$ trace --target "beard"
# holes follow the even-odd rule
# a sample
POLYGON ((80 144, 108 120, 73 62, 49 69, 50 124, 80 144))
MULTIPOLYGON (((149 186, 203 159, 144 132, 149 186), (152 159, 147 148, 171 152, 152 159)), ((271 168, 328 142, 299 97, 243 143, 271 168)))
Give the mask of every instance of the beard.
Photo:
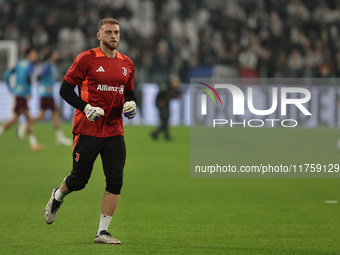
POLYGON ((104 46, 105 46, 109 49, 112 50, 112 51, 117 49, 119 44, 119 42, 117 42, 117 46, 111 44, 107 41, 104 40, 102 41, 104 46))

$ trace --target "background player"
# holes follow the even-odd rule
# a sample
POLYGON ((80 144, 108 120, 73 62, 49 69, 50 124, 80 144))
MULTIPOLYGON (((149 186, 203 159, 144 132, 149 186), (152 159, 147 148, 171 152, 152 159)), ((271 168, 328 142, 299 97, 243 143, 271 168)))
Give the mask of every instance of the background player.
POLYGON ((169 132, 169 123, 168 125, 170 115, 170 111, 169 106, 171 98, 172 99, 178 98, 180 95, 180 80, 178 76, 174 74, 173 74, 169 76, 169 78, 166 89, 164 90, 159 90, 161 91, 157 94, 156 101, 156 105, 159 112, 159 118, 160 120, 159 125, 156 130, 151 133, 151 137, 155 139, 158 139, 159 134, 163 132, 166 140, 170 140, 172 139, 169 132))
POLYGON ((19 118, 21 114, 25 115, 27 123, 27 131, 29 135, 30 150, 37 151, 45 149, 43 145, 38 144, 37 140, 33 132, 33 128, 32 119, 28 108, 27 101, 31 95, 31 80, 32 76, 35 66, 35 62, 37 58, 37 53, 35 49, 31 48, 25 52, 25 58, 19 61, 13 69, 6 71, 5 76, 6 81, 11 92, 15 97, 15 102, 16 100, 14 111, 12 118, 1 126, 0 127, 0 134, 1 134, 12 126, 17 123, 19 118), (10 78, 14 73, 16 77, 16 81, 15 86, 11 89, 10 82, 10 78))
POLYGON ((67 72, 61 85, 60 94, 66 101, 77 109, 73 122, 74 143, 73 148, 73 169, 70 175, 64 179, 59 188, 53 189, 50 199, 45 209, 45 219, 48 224, 53 223, 59 208, 65 196, 71 192, 83 189, 89 180, 96 157, 100 154, 106 181, 106 187, 102 203, 102 212, 98 231, 95 237, 95 243, 120 244, 119 240, 111 237, 107 230, 119 200, 126 154, 124 136, 122 113, 129 118, 133 118, 136 114, 136 107, 134 91, 134 64, 128 57, 117 51, 120 38, 119 22, 111 17, 99 21, 97 37, 100 42, 100 47, 84 52, 77 56, 72 65, 67 72), (80 97, 73 90, 78 85, 80 97))
POLYGON ((52 112, 53 124, 55 129, 56 135, 56 143, 59 145, 72 146, 72 140, 65 137, 61 129, 60 119, 60 115, 58 107, 55 103, 53 96, 53 87, 56 81, 57 76, 57 72, 56 63, 59 57, 58 50, 54 50, 49 53, 46 61, 45 61, 41 71, 38 77, 39 84, 40 106, 40 111, 37 117, 33 118, 33 122, 40 120, 44 117, 46 110, 50 109, 52 112))

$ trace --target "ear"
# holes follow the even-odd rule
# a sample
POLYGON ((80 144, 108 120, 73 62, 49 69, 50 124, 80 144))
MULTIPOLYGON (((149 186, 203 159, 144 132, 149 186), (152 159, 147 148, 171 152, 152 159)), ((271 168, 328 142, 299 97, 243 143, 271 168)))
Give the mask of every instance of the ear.
POLYGON ((100 34, 101 33, 97 32, 97 38, 100 42, 100 34))

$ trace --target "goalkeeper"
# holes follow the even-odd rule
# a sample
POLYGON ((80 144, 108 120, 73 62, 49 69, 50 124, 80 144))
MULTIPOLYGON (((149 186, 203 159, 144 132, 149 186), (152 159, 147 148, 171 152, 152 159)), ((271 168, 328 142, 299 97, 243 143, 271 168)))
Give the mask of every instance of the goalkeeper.
POLYGON ((73 121, 73 131, 74 136, 73 149, 73 168, 71 174, 64 179, 59 188, 54 188, 44 213, 46 222, 50 225, 54 220, 58 210, 65 196, 72 192, 83 189, 89 180, 95 160, 100 153, 103 168, 106 179, 106 186, 102 202, 102 211, 98 230, 94 239, 96 243, 120 244, 119 240, 112 237, 108 230, 109 225, 119 200, 123 179, 123 169, 125 164, 126 152, 124 136, 122 113, 129 119, 136 116, 136 98, 134 94, 134 65, 131 59, 117 51, 120 37, 119 23, 116 19, 106 18, 99 21, 97 37, 100 42, 100 46, 82 53, 77 56, 65 76, 60 89, 60 95, 64 100, 77 109, 73 121), (78 85, 79 96, 73 91, 78 85))

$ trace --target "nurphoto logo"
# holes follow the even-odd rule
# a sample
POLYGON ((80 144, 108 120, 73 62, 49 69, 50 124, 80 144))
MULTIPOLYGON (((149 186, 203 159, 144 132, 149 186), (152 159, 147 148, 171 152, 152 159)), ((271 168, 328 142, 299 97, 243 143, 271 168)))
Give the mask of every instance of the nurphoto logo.
MULTIPOLYGON (((207 113, 207 96, 206 94, 202 94, 201 101, 202 101, 201 106, 202 104, 201 111, 202 115, 206 115, 207 113)), ((222 107, 222 102, 220 97, 216 90, 212 87, 210 85, 200 82, 199 83, 205 86, 211 90, 217 97, 222 107)), ((217 105, 216 101, 213 95, 206 89, 200 87, 196 87, 199 89, 205 92, 211 97, 215 104, 215 106, 217 105)))
MULTIPOLYGON (((273 87, 269 88, 269 96, 271 99, 271 105, 266 109, 256 109, 254 102, 256 98, 253 91, 253 87, 250 86, 245 89, 246 95, 245 94, 240 87, 232 84, 219 84, 209 85, 202 82, 197 82, 199 83, 212 91, 218 99, 220 103, 220 107, 224 107, 219 93, 215 90, 217 89, 231 95, 232 99, 232 116, 245 116, 245 108, 253 115, 260 116, 259 118, 245 118, 241 121, 237 121, 230 119, 214 118, 211 124, 214 127, 225 125, 229 125, 231 127, 239 126, 248 127, 263 127, 267 123, 273 128, 277 122, 284 127, 295 127, 299 124, 297 119, 263 118, 264 116, 268 116, 278 112, 280 116, 286 117, 287 113, 287 108, 290 106, 296 107, 304 116, 311 116, 311 113, 304 104, 308 103, 311 99, 311 93, 308 89, 300 87, 273 87), (293 94, 295 98, 291 98, 293 94)), ((205 92, 201 94, 201 115, 203 116, 207 115, 207 94, 210 96, 216 107, 217 105, 216 100, 211 92, 205 88, 197 87, 199 89, 205 92)), ((228 110, 225 106, 222 110, 228 110)))
MULTIPOLYGON (((340 167, 335 157, 325 158, 324 150, 329 145, 334 147, 329 150, 334 152, 340 145, 340 139, 335 138, 333 145, 328 141, 322 145, 319 134, 324 133, 329 128, 335 130, 340 126, 340 79, 290 78, 245 78, 219 77, 225 74, 216 72, 211 75, 215 78, 192 78, 188 87, 190 94, 190 177, 195 178, 340 178, 340 167)), ((230 73, 225 76, 234 75, 230 73)))

